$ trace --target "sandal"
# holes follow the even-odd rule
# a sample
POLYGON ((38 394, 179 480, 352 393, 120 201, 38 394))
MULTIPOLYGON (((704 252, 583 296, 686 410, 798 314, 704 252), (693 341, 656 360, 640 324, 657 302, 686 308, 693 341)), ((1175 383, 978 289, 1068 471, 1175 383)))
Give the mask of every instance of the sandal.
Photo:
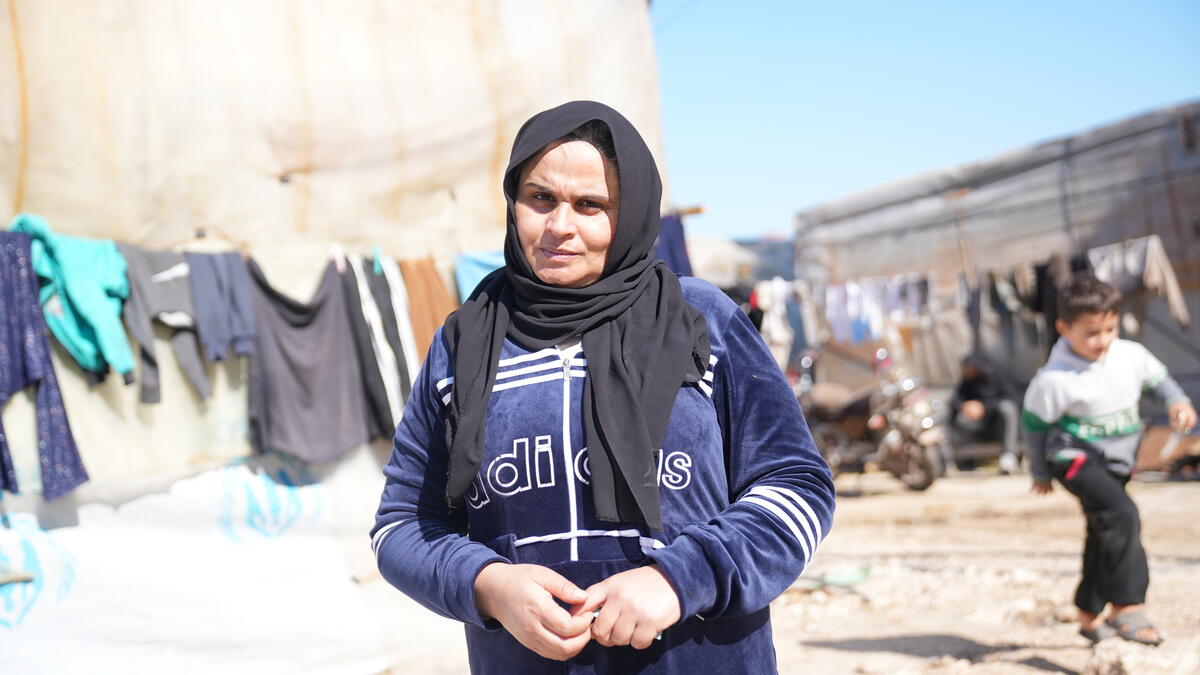
POLYGON ((1081 628, 1078 633, 1088 640, 1094 645, 1103 640, 1117 636, 1117 630, 1113 627, 1105 623, 1100 623, 1096 628, 1092 629, 1081 628))
POLYGON ((1123 613, 1107 620, 1106 625, 1115 630, 1118 635, 1126 640, 1150 646, 1159 646, 1163 641, 1161 635, 1141 609, 1123 613), (1157 635, 1154 639, 1143 639, 1138 633, 1145 629, 1152 629, 1157 635))

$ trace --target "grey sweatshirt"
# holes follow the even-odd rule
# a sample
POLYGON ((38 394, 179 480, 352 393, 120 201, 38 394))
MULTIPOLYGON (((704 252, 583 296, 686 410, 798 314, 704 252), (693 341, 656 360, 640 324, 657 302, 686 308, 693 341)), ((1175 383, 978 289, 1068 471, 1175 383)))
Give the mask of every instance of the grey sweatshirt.
POLYGON ((1051 475, 1048 462, 1051 458, 1091 451, 1103 456, 1109 469, 1121 475, 1129 475, 1135 464, 1142 426, 1137 404, 1144 392, 1168 406, 1188 399, 1179 385, 1169 375, 1164 365, 1141 344, 1130 340, 1116 339, 1099 360, 1089 361, 1072 352, 1066 340, 1060 338, 1046 363, 1033 378, 1026 392, 1021 421, 1026 435, 1026 452, 1032 477, 1039 482, 1049 481, 1051 475))
POLYGON ((123 307, 123 320, 127 330, 140 346, 140 400, 145 403, 161 402, 158 367, 152 323, 156 320, 172 328, 171 343, 179 365, 201 399, 207 399, 212 391, 199 351, 195 326, 195 314, 189 284, 189 267, 182 254, 147 250, 129 244, 117 243, 118 248, 126 261, 130 293, 123 307))

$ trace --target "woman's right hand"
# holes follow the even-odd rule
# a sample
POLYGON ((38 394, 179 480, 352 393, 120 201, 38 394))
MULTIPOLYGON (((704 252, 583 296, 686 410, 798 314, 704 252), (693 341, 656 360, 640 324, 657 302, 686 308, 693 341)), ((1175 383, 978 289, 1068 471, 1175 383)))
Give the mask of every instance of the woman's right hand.
POLYGON ((588 612, 575 617, 555 602, 555 597, 570 605, 578 605, 587 599, 587 594, 568 580, 550 569, 539 565, 498 563, 487 564, 479 573, 474 583, 476 603, 481 615, 496 619, 523 645, 545 658, 561 661, 571 658, 580 652, 591 638, 592 613, 588 612))

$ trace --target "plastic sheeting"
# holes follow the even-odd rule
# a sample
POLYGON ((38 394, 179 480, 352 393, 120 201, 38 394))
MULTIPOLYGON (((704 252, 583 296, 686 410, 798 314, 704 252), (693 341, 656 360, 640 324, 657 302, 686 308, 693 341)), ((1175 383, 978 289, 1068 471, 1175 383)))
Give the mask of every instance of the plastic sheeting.
MULTIPOLYGON (((160 672, 285 673, 377 673, 388 669, 398 658, 391 644, 398 635, 420 634, 443 647, 461 642, 461 628, 419 610, 384 618, 375 615, 359 587, 337 534, 345 525, 345 480, 321 479, 298 461, 272 455, 263 460, 235 464, 175 483, 168 492, 139 498, 116 508, 94 503, 80 507, 78 525, 45 531, 32 514, 9 514, 10 528, 0 528, 0 562, 35 575, 32 582, 0 586, 0 669, 7 673, 160 672)), ((361 462, 341 478, 374 470, 361 462)), ((420 654, 425 647, 413 643, 410 654, 420 654)), ((366 535, 358 532, 362 548, 367 549, 366 535)))
POLYGON ((661 148, 656 68, 646 5, 640 0, 593 2, 470 0, 395 3, 184 0, 79 4, 70 0, 13 0, 0 18, 0 212, 32 211, 44 215, 64 233, 115 238, 152 248, 173 247, 202 225, 246 245, 256 258, 294 258, 288 278, 305 284, 303 271, 335 241, 365 252, 375 243, 397 259, 430 255, 447 262, 461 248, 500 247, 504 221, 500 181, 514 133, 532 113, 577 97, 601 100, 626 113, 656 151, 661 148))
POLYGON ((1200 218, 1200 154, 1197 121, 1200 103, 1191 103, 1138 116, 1078 135, 1024 148, 983 162, 944 169, 900 181, 815 207, 796 215, 796 272, 804 278, 840 280, 914 272, 1004 269, 1020 263, 1041 262, 1054 253, 1075 254, 1095 246, 1155 232, 1160 234, 1183 280, 1200 283, 1200 233, 1188 225, 1200 218))

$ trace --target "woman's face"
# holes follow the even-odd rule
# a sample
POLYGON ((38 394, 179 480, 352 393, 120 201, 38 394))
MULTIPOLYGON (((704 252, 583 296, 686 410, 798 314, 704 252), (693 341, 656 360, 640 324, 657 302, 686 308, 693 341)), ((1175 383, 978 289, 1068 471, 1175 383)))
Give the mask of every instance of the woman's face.
POLYGON ((575 288, 586 287, 601 278, 617 223, 619 188, 616 170, 592 144, 576 140, 549 145, 528 161, 520 173, 514 211, 519 243, 526 259, 537 278, 547 284, 575 288))

